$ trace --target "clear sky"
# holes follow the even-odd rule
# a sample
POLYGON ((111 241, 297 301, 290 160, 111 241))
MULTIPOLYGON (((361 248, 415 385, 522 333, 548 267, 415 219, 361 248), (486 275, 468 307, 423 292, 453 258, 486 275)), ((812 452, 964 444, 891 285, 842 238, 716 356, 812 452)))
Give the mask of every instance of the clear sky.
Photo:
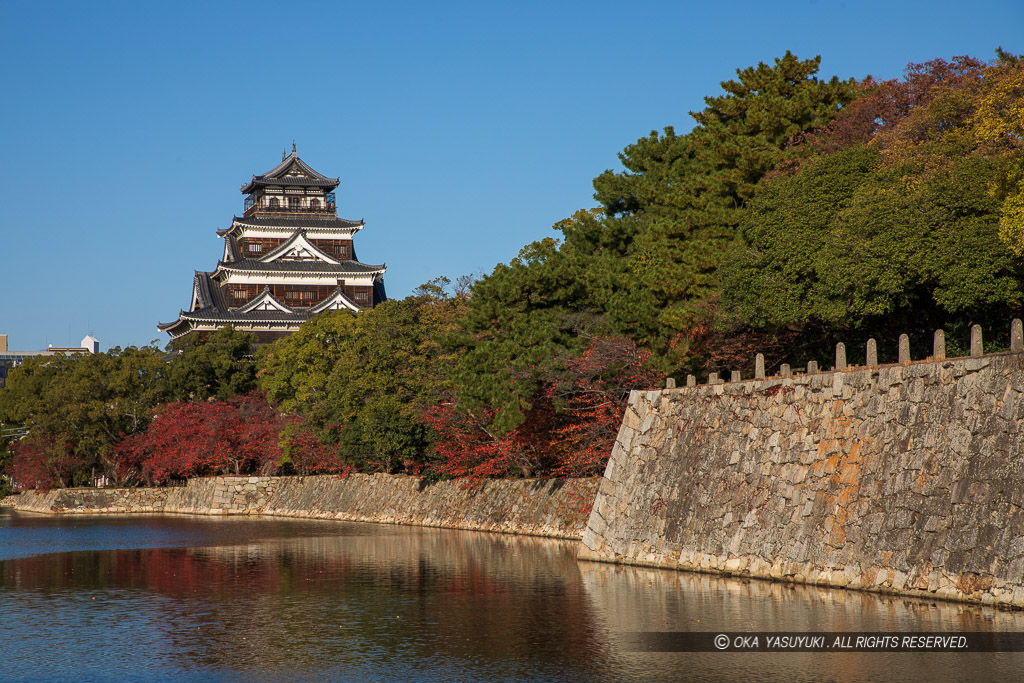
POLYGON ((967 54, 990 60, 996 47, 1024 53, 1024 3, 1020 0, 930 1, 804 0, 785 2, 531 2, 218 2, 45 2, 0 0, 0 125, 3 159, 0 168, 0 326, 17 351, 72 344, 91 332, 105 348, 168 341, 154 326, 174 319, 190 302, 193 270, 214 270, 224 243, 214 234, 242 210, 241 183, 275 166, 294 139, 300 156, 320 173, 342 178, 337 193, 340 216, 367 221, 355 244, 361 261, 387 264, 388 295, 399 299, 432 277, 489 272, 531 241, 554 234, 551 224, 593 203, 591 179, 607 168, 619 168, 616 153, 638 138, 667 125, 688 131, 693 111, 739 68, 774 59, 789 49, 802 58, 822 55, 821 76, 896 78, 908 63, 967 54))

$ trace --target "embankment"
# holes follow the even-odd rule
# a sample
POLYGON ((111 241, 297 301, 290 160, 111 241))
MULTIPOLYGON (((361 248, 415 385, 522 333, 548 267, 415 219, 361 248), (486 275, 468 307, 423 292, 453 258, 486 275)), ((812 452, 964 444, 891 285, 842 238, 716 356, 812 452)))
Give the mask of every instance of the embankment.
POLYGON ((598 478, 562 480, 487 480, 469 486, 457 481, 431 482, 410 476, 354 474, 344 479, 334 476, 280 477, 216 477, 191 480, 183 487, 120 489, 56 489, 46 492, 27 491, 8 500, 15 509, 30 512, 71 514, 138 513, 163 513, 213 515, 265 515, 428 526, 577 539, 581 536, 598 482, 598 478))
MULTIPOLYGON (((1011 353, 912 363, 901 350, 904 364, 846 368, 844 356, 832 372, 633 393, 581 544, 581 559, 711 572, 1020 607, 1024 602, 1024 353, 1011 353)), ((1020 325, 1015 321, 1014 346, 1020 348, 1020 325)))

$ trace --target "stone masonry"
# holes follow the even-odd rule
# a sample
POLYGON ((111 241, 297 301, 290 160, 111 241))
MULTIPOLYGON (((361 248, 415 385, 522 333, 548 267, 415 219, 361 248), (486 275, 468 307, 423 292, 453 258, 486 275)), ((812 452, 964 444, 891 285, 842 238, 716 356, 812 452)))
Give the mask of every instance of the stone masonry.
POLYGON ((0 502, 21 511, 64 514, 145 513, 167 513, 213 515, 264 515, 402 524, 465 529, 578 539, 582 534, 598 483, 598 478, 555 480, 488 480, 469 485, 459 481, 432 482, 411 476, 354 474, 344 479, 336 476, 278 477, 215 477, 189 480, 187 486, 131 489, 56 489, 46 492, 28 491, 0 502))
MULTIPOLYGON (((937 357, 915 363, 902 353, 900 365, 846 368, 844 348, 832 373, 792 375, 785 366, 782 377, 703 385, 633 393, 581 544, 580 559, 647 565, 1020 607, 1024 605, 1024 353, 980 355, 980 335, 974 357, 945 359, 936 334, 937 357)), ((1015 321, 1014 351, 1020 348, 1019 322, 1015 321)))

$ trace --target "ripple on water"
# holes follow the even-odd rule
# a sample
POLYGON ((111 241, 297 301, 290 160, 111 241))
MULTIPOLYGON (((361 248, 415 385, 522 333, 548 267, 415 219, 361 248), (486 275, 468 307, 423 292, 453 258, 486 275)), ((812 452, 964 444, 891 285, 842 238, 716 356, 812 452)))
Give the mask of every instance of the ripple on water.
POLYGON ((871 680, 1011 677, 1024 663, 1018 652, 981 655, 653 653, 623 652, 614 635, 624 631, 903 631, 1024 630, 1022 615, 949 603, 936 604, 836 590, 804 588, 658 570, 576 562, 571 542, 460 531, 284 519, 216 519, 192 517, 58 518, 0 514, 0 655, 2 677, 25 680, 626 680, 871 680))

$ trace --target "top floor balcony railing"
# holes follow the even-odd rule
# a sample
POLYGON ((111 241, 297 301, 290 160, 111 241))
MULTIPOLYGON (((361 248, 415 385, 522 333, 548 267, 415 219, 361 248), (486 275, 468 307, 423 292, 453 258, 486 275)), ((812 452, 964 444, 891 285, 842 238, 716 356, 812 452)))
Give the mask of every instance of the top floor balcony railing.
POLYGON ((326 203, 319 206, 290 206, 286 205, 272 206, 255 204, 245 207, 244 216, 248 217, 258 213, 263 214, 267 213, 280 214, 322 214, 335 215, 337 206, 333 203, 326 203))

